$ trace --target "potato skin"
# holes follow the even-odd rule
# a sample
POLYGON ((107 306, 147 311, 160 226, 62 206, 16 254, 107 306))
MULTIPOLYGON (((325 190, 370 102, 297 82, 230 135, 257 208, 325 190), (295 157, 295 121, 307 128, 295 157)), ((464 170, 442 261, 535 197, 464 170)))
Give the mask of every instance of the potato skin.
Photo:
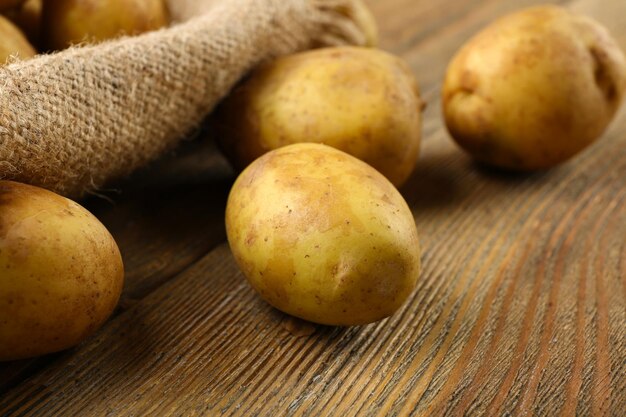
POLYGON ((14 56, 20 59, 26 59, 31 58, 36 55, 36 51, 26 38, 19 28, 4 16, 0 15, 0 66, 6 63, 9 57, 14 56))
POLYGON ((414 289, 419 274, 420 251, 414 218, 404 199, 389 181, 372 167, 345 153, 325 145, 305 143, 283 147, 268 153, 255 161, 237 178, 229 197, 226 213, 227 236, 235 259, 250 283, 266 301, 284 312, 313 322, 330 325, 355 325, 369 323, 391 315, 404 303, 414 289))
POLYGON ((401 186, 412 172, 418 159, 421 136, 421 114, 422 104, 417 83, 406 63, 399 58, 378 50, 355 47, 336 47, 314 50, 283 57, 260 67, 221 104, 213 116, 213 124, 222 149, 237 168, 242 169, 265 152, 290 144, 303 142, 322 143, 344 151, 370 164, 384 175, 396 186, 401 186))
POLYGON ((145 32, 158 29, 167 25, 169 21, 169 15, 164 0, 45 0, 43 6, 42 24, 43 40, 48 48, 54 50, 64 49, 74 44, 87 41, 100 41, 117 37, 123 35, 135 35, 145 32))
POLYGON ((11 20, 16 26, 20 28, 31 44, 38 47, 40 45, 41 25, 41 17, 43 5, 42 0, 26 0, 20 7, 6 12, 5 16, 11 20))
POLYGON ((443 109, 448 130, 459 145, 480 161, 496 166, 518 170, 531 170, 548 168, 567 160, 595 141, 603 132, 613 117, 623 98, 626 87, 626 60, 616 43, 601 25, 586 17, 576 15, 558 6, 538 6, 521 11, 497 20, 464 45, 449 64, 443 90, 443 109))
POLYGON ((76 203, 46 190, 23 184, 0 180, 0 361, 20 359, 55 352, 74 346, 96 331, 112 312, 118 301, 123 285, 123 264, 117 245, 107 230, 93 215, 76 203))

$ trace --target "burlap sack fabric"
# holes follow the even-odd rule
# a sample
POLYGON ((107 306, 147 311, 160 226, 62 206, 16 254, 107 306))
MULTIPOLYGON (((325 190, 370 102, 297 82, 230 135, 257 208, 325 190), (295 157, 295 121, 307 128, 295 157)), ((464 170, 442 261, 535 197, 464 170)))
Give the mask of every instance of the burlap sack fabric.
POLYGON ((152 160, 173 147, 198 125, 240 78, 261 61, 277 56, 320 45, 363 44, 365 40, 362 32, 349 16, 353 3, 347 0, 171 0, 170 5, 172 16, 181 23, 166 29, 136 37, 127 37, 97 45, 74 48, 62 52, 12 64, 0 69, 0 177, 41 186, 71 197, 78 197, 98 189, 109 180, 123 176, 152 160))

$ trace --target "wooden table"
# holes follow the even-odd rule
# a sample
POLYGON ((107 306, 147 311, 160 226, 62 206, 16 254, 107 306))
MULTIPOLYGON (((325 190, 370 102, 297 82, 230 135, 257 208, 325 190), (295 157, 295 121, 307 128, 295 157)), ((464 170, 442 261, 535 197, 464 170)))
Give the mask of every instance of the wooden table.
MULTIPOLYGON (((413 210, 423 245, 423 272, 417 290, 403 309, 389 319, 368 326, 348 328, 315 326, 288 318, 265 304, 244 281, 225 243, 223 216, 225 199, 233 177, 225 163, 204 143, 193 143, 120 185, 121 194, 112 194, 113 203, 100 200, 85 202, 113 232, 124 254, 128 277, 120 308, 99 333, 75 349, 36 360, 0 364, 0 415, 159 415, 445 415, 625 416, 626 406, 626 105, 600 141, 574 160, 549 172, 531 175, 508 175, 479 168, 451 142, 441 122, 439 90, 445 67, 453 52, 472 34, 495 17, 538 1, 460 0, 370 0, 381 27, 382 47, 406 58, 416 74, 429 105, 425 115, 423 151, 416 173, 402 191, 413 210)), ((626 50, 626 0, 561 0, 567 7, 590 14, 605 24, 626 50)))

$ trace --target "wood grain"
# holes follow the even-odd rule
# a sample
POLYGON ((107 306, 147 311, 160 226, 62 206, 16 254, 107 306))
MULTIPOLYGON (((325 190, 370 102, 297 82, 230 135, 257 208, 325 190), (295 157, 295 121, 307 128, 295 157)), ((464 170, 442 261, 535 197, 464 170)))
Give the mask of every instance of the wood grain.
MULTIPOLYGON (((114 184, 100 196, 85 200, 81 203, 98 217, 112 233, 123 255, 125 270, 125 286, 117 313, 132 305, 197 260, 225 239, 223 216, 228 190, 234 178, 233 172, 205 132, 199 129, 193 142, 185 143, 177 150, 118 184, 114 184)), ((15 385, 50 361, 57 360, 53 357, 5 363, 0 363, 0 393, 15 385)))
MULTIPOLYGON (((131 302, 94 337, 74 350, 37 362, 0 366, 0 377, 13 368, 11 390, 0 388, 0 415, 356 415, 449 415, 623 416, 626 405, 626 107, 600 141, 571 162, 548 172, 531 175, 511 175, 478 167, 452 144, 440 121, 439 84, 449 58, 468 36, 494 17, 536 1, 453 0, 445 2, 392 0, 370 3, 381 24, 382 45, 408 59, 429 101, 424 124, 425 140, 419 167, 402 191, 414 213, 424 250, 422 277, 411 300, 392 318, 367 326, 348 328, 317 326, 291 319, 267 306, 247 285, 223 240, 223 204, 232 176, 220 161, 211 162, 216 169, 203 168, 195 150, 155 166, 120 186, 124 193, 115 203, 88 203, 118 238, 127 262, 128 284, 124 294, 131 302), (27 372, 14 372, 25 365, 27 372)), ((578 0, 567 6, 592 15, 609 27, 622 46, 626 48, 626 3, 612 0, 578 0)))
POLYGON ((200 138, 193 142, 187 142, 174 153, 138 172, 120 184, 113 185, 106 199, 94 198, 84 202, 87 208, 95 214, 113 234, 124 256, 126 284, 123 295, 123 303, 140 299, 204 255, 219 243, 225 241, 224 214, 227 195, 234 178, 234 173, 217 150, 213 141, 200 138))

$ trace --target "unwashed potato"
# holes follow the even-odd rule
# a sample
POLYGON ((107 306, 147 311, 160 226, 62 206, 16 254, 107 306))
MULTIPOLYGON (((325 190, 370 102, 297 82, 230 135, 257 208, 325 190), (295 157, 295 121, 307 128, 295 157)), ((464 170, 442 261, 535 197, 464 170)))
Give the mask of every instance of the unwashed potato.
POLYGON ((402 185, 412 172, 418 159, 421 135, 421 114, 422 104, 417 83, 407 64, 399 58, 379 50, 355 47, 337 47, 314 50, 280 58, 259 68, 222 103, 214 114, 213 123, 219 141, 224 152, 238 169, 242 169, 265 152, 290 144, 304 142, 323 143, 344 151, 370 164, 384 175, 396 186, 402 185))
POLYGON ((40 188, 8 181, 0 181, 0 361, 12 360, 36 356, 58 351, 74 346, 96 331, 112 312, 117 303, 123 284, 123 264, 117 245, 104 226, 90 213, 75 202, 40 188))
POLYGON ((497 20, 469 41, 455 56, 448 68, 443 90, 443 106, 446 123, 451 134, 458 144, 480 161, 500 167, 522 170, 529 170, 549 168, 570 158, 595 141, 603 132, 612 119, 623 98, 626 87, 626 61, 622 52, 606 30, 599 24, 589 18, 575 14, 556 6, 540 6, 524 10, 497 20))
POLYGON ((121 35, 134 35, 164 27, 168 24, 168 14, 164 0, 44 0, 43 13, 43 37, 47 47, 54 50, 63 49, 73 44, 88 41, 99 41, 117 37, 121 35))
POLYGON ((26 0, 21 6, 6 12, 5 15, 22 30, 30 42, 34 45, 40 45, 41 19, 42 9, 43 5, 42 0, 26 0))
POLYGON ((20 59, 27 59, 36 55, 36 51, 23 34, 13 23, 0 14, 0 65, 4 65, 11 56, 20 59))
POLYGON ((420 251, 414 218, 404 199, 389 181, 372 167, 343 152, 321 144, 301 143, 280 148, 262 156, 243 171, 234 184, 227 203, 226 220, 228 240, 236 261, 251 284, 265 300, 282 311, 313 322, 330 325, 355 325, 369 323, 391 315, 405 302, 415 287, 420 265, 420 251))

